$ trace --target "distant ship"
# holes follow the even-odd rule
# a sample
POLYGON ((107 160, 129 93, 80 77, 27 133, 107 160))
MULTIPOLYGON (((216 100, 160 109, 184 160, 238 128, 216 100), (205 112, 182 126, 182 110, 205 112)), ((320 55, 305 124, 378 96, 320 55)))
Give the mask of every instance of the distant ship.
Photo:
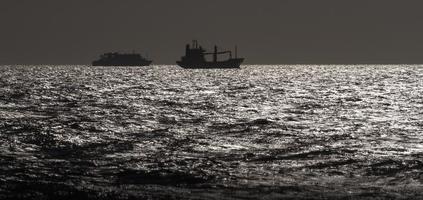
POLYGON ((148 60, 140 55, 141 54, 132 53, 128 53, 124 54, 120 53, 104 53, 106 54, 101 55, 99 60, 96 60, 92 62, 93 67, 94 66, 148 66, 153 62, 150 60, 148 60))
POLYGON ((244 58, 237 58, 237 47, 235 47, 235 58, 232 58, 232 51, 224 51, 218 52, 216 45, 214 48, 214 52, 206 52, 202 47, 198 45, 198 41, 194 40, 191 48, 189 44, 186 45, 186 51, 185 56, 181 57, 181 61, 177 61, 177 64, 183 68, 221 68, 240 68, 241 63, 244 61, 244 58), (229 58, 226 60, 218 61, 218 55, 222 54, 229 54, 229 58), (213 55, 213 61, 206 61, 205 55, 213 55))

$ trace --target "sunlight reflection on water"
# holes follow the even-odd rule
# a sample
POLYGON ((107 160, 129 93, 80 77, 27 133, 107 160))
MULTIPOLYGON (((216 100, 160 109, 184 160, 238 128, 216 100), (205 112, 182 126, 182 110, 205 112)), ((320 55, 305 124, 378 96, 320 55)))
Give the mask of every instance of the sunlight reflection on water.
MULTIPOLYGON (((404 196, 418 194, 422 185, 423 154, 422 149, 423 66, 365 66, 361 65, 347 66, 263 66, 253 65, 241 69, 217 70, 186 70, 173 66, 156 66, 135 68, 125 67, 51 66, 0 66, 0 142, 2 169, 0 173, 1 193, 7 196, 12 194, 15 187, 49 183, 61 183, 64 189, 97 194, 97 190, 112 190, 117 186, 134 187, 129 194, 137 196, 151 193, 160 196, 161 187, 169 188, 198 190, 196 195, 207 195, 201 188, 213 189, 218 194, 230 188, 239 190, 239 195, 233 198, 244 198, 242 190, 251 187, 250 195, 260 193, 262 187, 273 188, 281 196, 314 194, 325 187, 327 196, 352 196, 367 192, 398 193, 404 196), (59 166, 54 160, 67 161, 59 166), (276 189, 284 188, 288 193, 276 189), (14 173, 20 170, 26 173, 14 173)), ((181 192, 174 195, 187 195, 181 192)))

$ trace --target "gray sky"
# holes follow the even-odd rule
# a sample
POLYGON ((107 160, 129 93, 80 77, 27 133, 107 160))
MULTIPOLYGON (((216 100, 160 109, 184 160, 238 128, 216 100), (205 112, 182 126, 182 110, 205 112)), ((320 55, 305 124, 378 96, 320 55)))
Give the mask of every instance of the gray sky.
POLYGON ((0 64, 88 64, 101 53, 109 51, 127 51, 148 52, 156 64, 173 64, 184 52, 184 44, 197 38, 203 46, 211 48, 214 43, 226 49, 238 44, 240 56, 246 57, 246 63, 253 64, 320 63, 423 63, 423 1, 417 0, 255 0, 113 0, 0 0, 0 64))

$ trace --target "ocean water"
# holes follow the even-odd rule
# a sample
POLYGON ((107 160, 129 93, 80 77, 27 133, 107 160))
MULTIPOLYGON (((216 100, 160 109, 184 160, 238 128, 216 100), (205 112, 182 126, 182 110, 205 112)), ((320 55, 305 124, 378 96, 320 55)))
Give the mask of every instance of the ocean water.
POLYGON ((185 70, 175 66, 122 67, 58 66, 0 66, 0 199, 252 199, 422 199, 423 193, 423 65, 350 65, 310 66, 294 65, 268 66, 250 65, 241 69, 185 70))

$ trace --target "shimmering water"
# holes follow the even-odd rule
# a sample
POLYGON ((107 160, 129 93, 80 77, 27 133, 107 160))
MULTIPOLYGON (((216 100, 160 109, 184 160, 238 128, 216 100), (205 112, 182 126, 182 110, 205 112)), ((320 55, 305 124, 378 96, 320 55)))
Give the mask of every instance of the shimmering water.
POLYGON ((13 198, 31 199, 35 198, 150 199, 275 199, 285 198, 330 199, 384 199, 423 198, 423 66, 246 66, 238 70, 183 70, 176 66, 126 67, 115 68, 79 66, 0 66, 0 199, 13 198))

